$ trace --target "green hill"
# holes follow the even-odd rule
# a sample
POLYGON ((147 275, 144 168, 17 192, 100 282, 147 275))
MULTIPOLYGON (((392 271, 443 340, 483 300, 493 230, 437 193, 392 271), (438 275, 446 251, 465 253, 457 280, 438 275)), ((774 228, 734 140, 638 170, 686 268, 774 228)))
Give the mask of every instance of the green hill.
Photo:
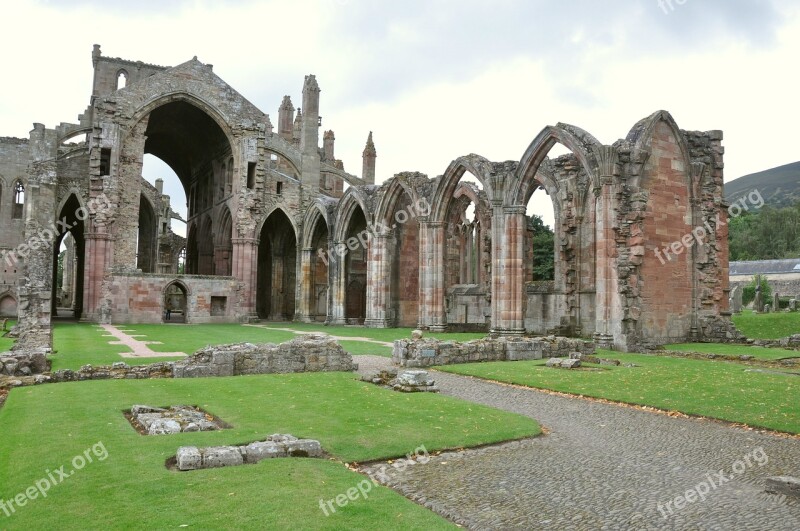
POLYGON ((730 202, 741 197, 754 189, 758 190, 764 199, 766 205, 776 208, 791 206, 800 200, 800 161, 790 164, 747 175, 725 183, 725 191, 726 199, 730 202))

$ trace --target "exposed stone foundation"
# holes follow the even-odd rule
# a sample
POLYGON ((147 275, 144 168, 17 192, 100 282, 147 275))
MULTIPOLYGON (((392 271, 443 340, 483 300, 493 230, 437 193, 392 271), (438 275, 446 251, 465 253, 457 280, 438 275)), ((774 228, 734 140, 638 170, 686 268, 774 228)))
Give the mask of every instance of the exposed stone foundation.
POLYGON ((584 355, 594 354, 595 348, 594 343, 576 339, 552 336, 537 338, 487 338, 460 343, 430 339, 395 340, 392 358, 393 363, 406 367, 419 367, 474 362, 531 360, 556 357, 567 357, 574 352, 580 352, 584 355))
POLYGON ((258 463, 264 459, 284 457, 322 457, 322 449, 319 441, 308 439, 302 439, 286 434, 273 434, 265 441, 261 441, 239 446, 226 446, 199 448, 191 446, 179 448, 175 457, 177 469, 183 471, 258 463))
POLYGON ((198 351, 188 358, 174 363, 174 377, 179 378, 301 372, 353 371, 357 368, 350 355, 333 339, 327 334, 316 333, 302 335, 279 345, 242 343, 207 347, 198 351))

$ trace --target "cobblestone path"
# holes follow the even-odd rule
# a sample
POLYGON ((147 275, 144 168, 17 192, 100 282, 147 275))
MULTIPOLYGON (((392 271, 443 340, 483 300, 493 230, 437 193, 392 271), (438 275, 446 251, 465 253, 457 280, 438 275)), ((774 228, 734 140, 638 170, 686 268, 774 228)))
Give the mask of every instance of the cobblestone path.
MULTIPOLYGON (((767 476, 786 475, 800 476, 800 439, 753 432, 714 421, 671 417, 631 408, 554 395, 435 371, 434 376, 444 394, 532 417, 541 423, 548 434, 534 439, 462 452, 450 452, 390 474, 390 485, 448 518, 474 529, 779 529, 800 530, 800 502, 764 492, 764 481, 767 476), (691 502, 675 498, 688 496, 691 502)), ((355 358, 366 369, 381 366, 379 360, 355 358)), ((410 450, 426 441, 409 441, 410 450)))

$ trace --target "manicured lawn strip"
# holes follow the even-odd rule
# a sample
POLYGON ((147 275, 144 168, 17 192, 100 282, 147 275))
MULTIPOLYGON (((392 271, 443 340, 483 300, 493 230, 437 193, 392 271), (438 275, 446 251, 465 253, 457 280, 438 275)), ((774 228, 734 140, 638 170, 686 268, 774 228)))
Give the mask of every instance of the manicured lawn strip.
POLYGON ((118 328, 136 331, 128 333, 144 335, 136 339, 148 341, 159 341, 163 344, 150 344, 149 347, 156 352, 183 352, 190 355, 199 349, 209 345, 244 342, 259 343, 279 343, 290 340, 297 336, 293 333, 275 330, 269 330, 262 328, 233 323, 231 324, 204 324, 200 325, 164 324, 151 324, 119 325, 118 328))
POLYGON ((94 366, 111 364, 118 361, 122 361, 131 365, 145 365, 162 361, 173 361, 182 358, 174 357, 140 358, 129 358, 118 355, 122 352, 131 352, 131 349, 123 345, 110 345, 108 341, 117 341, 112 337, 105 337, 106 332, 96 324, 71 322, 58 322, 53 325, 53 343, 55 353, 50 356, 52 363, 52 370, 67 369, 78 370, 82 365, 90 364, 94 366))
POLYGON ((182 525, 199 528, 283 528, 374 529, 377 523, 388 529, 424 529, 448 527, 446 522, 388 489, 375 487, 367 500, 360 498, 326 518, 319 508, 319 500, 334 498, 365 479, 336 462, 320 459, 278 459, 254 465, 181 473, 166 470, 163 463, 182 445, 242 444, 279 432, 319 439, 325 449, 342 461, 359 461, 403 455, 423 444, 429 450, 495 442, 539 433, 539 426, 528 418, 433 394, 400 394, 357 381, 351 373, 318 373, 181 380, 121 380, 55 384, 13 389, 5 406, 0 411, 0 497, 10 499, 64 464, 69 471, 72 457, 101 441, 109 458, 89 464, 50 490, 46 499, 34 499, 9 519, 2 515, 3 527, 76 529, 91 528, 176 528, 182 525), (235 426, 223 431, 146 437, 134 431, 120 412, 139 402, 153 405, 198 404, 235 426))
POLYGON ((665 349, 671 351, 697 352, 733 356, 748 355, 760 360, 774 360, 786 358, 800 357, 800 351, 752 346, 708 343, 686 343, 684 344, 678 344, 666 345, 665 349))
POLYGON ((602 371, 568 370, 546 368, 543 361, 527 362, 497 362, 442 366, 440 370, 532 387, 552 390, 677 411, 793 433, 800 433, 800 377, 745 371, 747 367, 735 363, 617 353, 609 351, 597 351, 600 356, 618 359, 624 363, 636 363, 639 367, 606 367, 602 371))
POLYGON ((386 357, 391 357, 392 353, 392 347, 380 345, 375 343, 361 341, 339 340, 339 344, 348 352, 353 355, 374 355, 386 357))
MULTIPOLYGON (((365 337, 381 341, 391 342, 397 339, 410 339, 413 328, 370 328, 350 326, 326 326, 321 324, 286 322, 264 322, 262 326, 273 328, 288 328, 294 330, 306 332, 323 332, 331 335, 345 337, 365 337)), ((466 341, 485 337, 486 333, 435 333, 425 332, 426 337, 432 337, 437 339, 446 340, 466 341)))
MULTIPOLYGON (((3 336, 4 332, 0 331, 0 352, 4 352, 10 350, 10 349, 16 341, 17 339, 3 336)), ((16 320, 9 320, 6 325, 6 331, 10 330, 16 323, 16 320)))
POLYGON ((758 339, 777 339, 786 337, 800 333, 800 312, 785 312, 762 314, 758 314, 754 313, 750 310, 745 310, 740 314, 734 315, 732 319, 737 328, 749 338, 758 339))

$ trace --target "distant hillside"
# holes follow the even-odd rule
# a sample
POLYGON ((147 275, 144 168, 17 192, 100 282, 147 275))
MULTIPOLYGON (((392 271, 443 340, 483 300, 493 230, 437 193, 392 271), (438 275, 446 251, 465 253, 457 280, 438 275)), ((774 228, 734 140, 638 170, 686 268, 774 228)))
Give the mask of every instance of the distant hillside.
POLYGON ((753 190, 757 189, 764 199, 767 205, 777 208, 791 206, 800 200, 800 161, 741 177, 729 182, 725 183, 725 194, 728 201, 736 200, 753 190))

